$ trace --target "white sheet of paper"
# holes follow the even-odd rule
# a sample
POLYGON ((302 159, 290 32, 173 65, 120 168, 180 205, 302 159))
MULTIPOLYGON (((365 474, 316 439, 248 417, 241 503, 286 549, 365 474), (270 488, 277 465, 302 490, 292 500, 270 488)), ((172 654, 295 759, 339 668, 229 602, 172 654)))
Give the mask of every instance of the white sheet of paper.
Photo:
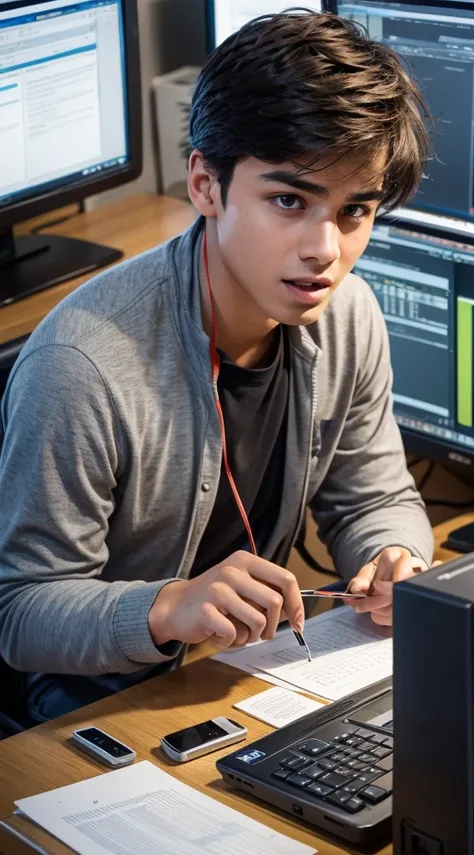
POLYGON ((355 692, 391 675, 393 670, 393 646, 391 637, 386 629, 377 627, 367 615, 359 615, 348 606, 331 610, 306 621, 304 635, 312 654, 313 661, 308 664, 303 648, 299 647, 291 630, 280 631, 272 640, 227 653, 219 653, 214 658, 258 676, 263 672, 285 682, 290 687, 296 687, 330 700, 337 700, 348 694, 355 692))
POLYGON ((247 855, 251 852, 260 855, 311 855, 315 850, 278 833, 186 785, 146 760, 122 769, 100 775, 82 782, 15 802, 21 812, 81 855, 214 855, 247 855))
POLYGON ((252 697, 236 703, 233 707, 275 727, 282 727, 324 706, 319 702, 283 688, 276 687, 260 693, 252 697))

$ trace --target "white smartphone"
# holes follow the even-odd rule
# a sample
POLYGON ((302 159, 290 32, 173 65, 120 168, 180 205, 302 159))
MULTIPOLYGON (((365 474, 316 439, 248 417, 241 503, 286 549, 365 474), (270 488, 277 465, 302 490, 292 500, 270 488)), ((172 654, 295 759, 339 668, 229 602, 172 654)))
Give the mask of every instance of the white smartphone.
POLYGON ((120 742, 105 732, 95 727, 86 728, 74 731, 72 735, 72 740, 78 748, 87 753, 92 755, 107 765, 114 767, 119 767, 127 765, 133 762, 136 758, 136 753, 128 746, 120 742))
POLYGON ((211 720, 169 734, 161 740, 161 746, 164 752, 172 759, 178 762, 186 762, 222 748, 244 740, 247 735, 247 728, 230 719, 223 717, 217 717, 211 720))

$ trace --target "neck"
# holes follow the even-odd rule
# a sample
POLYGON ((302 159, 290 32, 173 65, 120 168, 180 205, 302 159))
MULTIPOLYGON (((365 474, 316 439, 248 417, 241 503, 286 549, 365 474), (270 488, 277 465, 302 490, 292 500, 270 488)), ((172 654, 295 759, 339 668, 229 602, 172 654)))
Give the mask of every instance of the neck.
MULTIPOLYGON (((207 252, 209 276, 216 319, 217 335, 217 345, 235 364, 249 368, 265 367, 271 361, 277 322, 264 316, 248 294, 234 279, 226 267, 220 254, 214 220, 211 226, 207 225, 207 252)), ((204 243, 201 251, 200 268, 201 305, 204 331, 210 336, 212 325, 212 308, 204 260, 204 243)))

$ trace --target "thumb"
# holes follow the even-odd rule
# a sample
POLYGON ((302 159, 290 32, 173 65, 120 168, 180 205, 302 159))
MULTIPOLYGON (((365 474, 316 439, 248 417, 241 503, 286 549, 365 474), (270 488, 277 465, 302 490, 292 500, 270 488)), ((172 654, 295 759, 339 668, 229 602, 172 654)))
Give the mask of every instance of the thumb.
POLYGON ((353 593, 369 594, 370 589, 377 570, 377 565, 373 561, 365 565, 351 581, 348 587, 348 592, 353 593))

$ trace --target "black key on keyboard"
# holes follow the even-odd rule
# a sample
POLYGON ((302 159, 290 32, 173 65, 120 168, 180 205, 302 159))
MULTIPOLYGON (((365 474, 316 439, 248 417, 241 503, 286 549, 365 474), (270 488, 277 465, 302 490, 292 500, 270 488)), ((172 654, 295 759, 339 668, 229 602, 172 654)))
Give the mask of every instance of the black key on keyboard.
POLYGON ((390 737, 390 734, 384 735, 378 733, 374 733, 371 737, 371 741, 379 745, 385 744, 389 739, 390 737))
POLYGON ((353 794, 358 792, 363 789, 367 786, 365 782, 361 782, 357 777, 344 785, 343 790, 348 793, 353 794))
POLYGON ((322 769, 328 771, 332 770, 333 769, 337 766, 337 763, 333 760, 329 758, 323 757, 318 761, 318 766, 322 769))
POLYGON ((376 745, 368 741, 363 741, 358 747, 360 751, 365 752, 371 752, 376 749, 376 745))
POLYGON ((303 744, 296 747, 302 753, 312 757, 318 756, 330 748, 329 743, 316 739, 309 739, 303 744))
POLYGON ((371 803, 376 804, 389 796, 388 792, 374 785, 365 788, 361 794, 364 798, 371 803))
POLYGON ((334 789, 343 785, 347 783, 347 778, 344 776, 335 774, 334 772, 326 772, 319 778, 319 782, 334 789))
POLYGON ((286 782, 295 786, 300 787, 305 787, 313 783, 313 780, 309 777, 303 774, 293 773, 287 778, 286 782))
POLYGON ((313 783, 308 786, 305 790, 323 798, 330 794, 333 790, 329 787, 317 782, 318 783, 313 783))
POLYGON ((364 728, 360 728, 353 733, 353 734, 362 739, 371 739, 373 735, 373 732, 364 728))
POLYGON ((322 760, 312 766, 304 768, 304 775, 310 777, 313 781, 317 780, 325 773, 326 769, 321 767, 322 760))
POLYGON ((376 757, 382 759, 392 754, 392 750, 384 746, 380 746, 372 751, 371 753, 376 757))
POLYGON ((363 740, 360 738, 355 736, 351 736, 344 741, 344 745, 348 747, 355 747, 360 745, 360 744, 363 740))
POLYGON ((343 809, 351 813, 355 813, 359 811, 365 807, 364 803, 361 799, 355 796, 348 801, 343 805, 343 809))
POLYGON ((274 777, 280 780, 285 780, 292 774, 291 770, 290 770, 282 768, 276 770, 272 773, 272 777, 274 777))
POLYGON ((359 759, 354 761, 350 761, 347 765, 351 768, 356 772, 364 770, 368 767, 366 762, 362 762, 359 757, 359 759))
POLYGON ((338 751, 328 755, 328 759, 329 759, 337 763, 341 762, 346 758, 346 754, 342 751, 338 751))
POLYGON ((286 758, 280 761, 280 765, 293 770, 299 770, 311 764, 311 760, 301 757, 295 756, 290 758, 286 758))
POLYGON ((393 768, 393 755, 391 752, 390 755, 380 760, 375 760, 376 768, 380 769, 384 771, 391 771, 393 768))
POLYGON ((375 763, 376 761, 373 755, 365 753, 366 754, 362 754, 358 757, 359 761, 365 765, 375 763))
POLYGON ((338 791, 332 793, 332 794, 328 795, 327 800, 328 802, 337 806, 342 806, 351 799, 352 795, 342 790, 336 790, 338 791))
POLYGON ((345 753, 346 757, 351 758, 355 758, 359 757, 361 753, 359 749, 358 748, 354 748, 346 747, 345 745, 345 753))
POLYGON ((381 776, 382 772, 375 768, 369 768, 368 770, 361 772, 358 776, 359 780, 368 785, 381 776))
POLYGON ((347 780, 351 780, 356 774, 353 769, 348 768, 344 766, 339 766, 334 769, 334 773, 343 777, 347 780))

